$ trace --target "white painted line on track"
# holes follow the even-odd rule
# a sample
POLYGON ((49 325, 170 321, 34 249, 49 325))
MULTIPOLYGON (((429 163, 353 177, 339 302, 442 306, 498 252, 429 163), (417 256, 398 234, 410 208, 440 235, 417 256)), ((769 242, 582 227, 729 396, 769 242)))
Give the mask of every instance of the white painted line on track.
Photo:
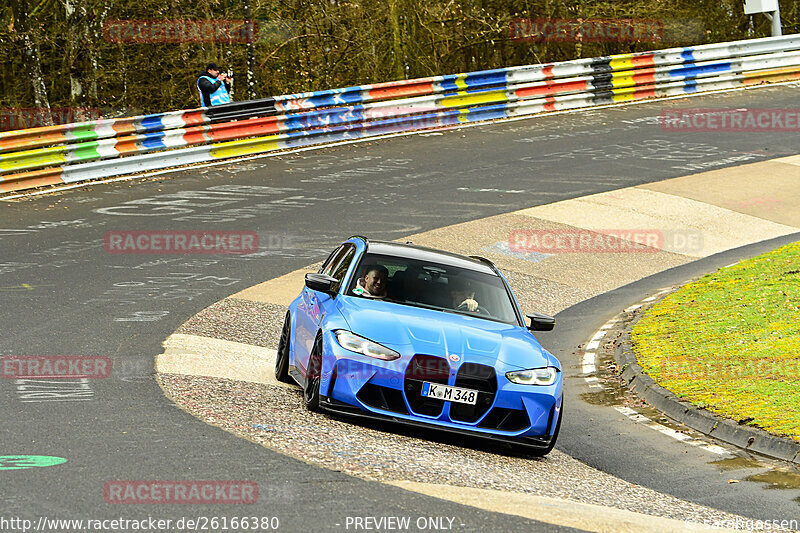
POLYGON ((633 305, 625 309, 624 312, 629 313, 630 313, 642 307, 641 303, 636 305, 633 305))
POLYGON ((583 374, 591 374, 596 372, 596 356, 595 352, 585 352, 584 355, 582 365, 582 370, 583 374))
POLYGON ((615 406, 614 409, 635 422, 641 423, 645 425, 649 428, 685 444, 700 448, 718 455, 727 455, 731 453, 723 447, 712 444, 700 439, 697 439, 687 434, 652 421, 650 418, 640 414, 635 410, 625 406, 615 406))
POLYGON ((648 427, 673 438, 680 441, 684 441, 693 440, 691 436, 668 427, 662 425, 657 423, 650 423, 648 427))
POLYGON ((594 335, 591 340, 593 341, 601 339, 606 335, 607 331, 601 328, 601 329, 597 331, 594 335))
POLYGON ((606 335, 608 330, 617 322, 616 317, 605 324, 594 334, 592 338, 587 344, 582 363, 582 372, 586 381, 590 388, 595 389, 605 389, 599 382, 599 378, 590 375, 597 372, 596 361, 597 358, 595 350, 599 348, 601 339, 606 335))
POLYGON ((729 451, 724 448, 720 446, 714 445, 708 445, 706 446, 701 446, 701 448, 713 453, 721 455, 725 455, 730 453, 729 451))

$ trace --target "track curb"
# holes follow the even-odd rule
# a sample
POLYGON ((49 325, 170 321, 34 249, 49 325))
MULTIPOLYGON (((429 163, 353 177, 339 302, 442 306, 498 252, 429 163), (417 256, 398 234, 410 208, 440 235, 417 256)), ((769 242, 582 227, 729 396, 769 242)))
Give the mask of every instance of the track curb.
POLYGON ((642 306, 633 311, 637 316, 625 325, 618 347, 614 352, 614 359, 623 371, 619 374, 625 386, 649 404, 675 421, 703 434, 747 451, 796 464, 800 464, 800 444, 789 438, 776 436, 761 429, 726 418, 682 400, 672 392, 658 384, 653 378, 646 374, 639 363, 631 342, 631 330, 648 309, 663 297, 645 302, 642 306))

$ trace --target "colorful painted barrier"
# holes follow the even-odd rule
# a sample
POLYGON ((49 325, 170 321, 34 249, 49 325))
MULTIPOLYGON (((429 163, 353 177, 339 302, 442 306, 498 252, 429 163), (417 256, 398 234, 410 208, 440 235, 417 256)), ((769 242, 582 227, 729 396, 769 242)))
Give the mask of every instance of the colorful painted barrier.
POLYGON ((96 179, 291 148, 424 129, 456 126, 465 123, 699 92, 744 87, 761 83, 800 79, 800 35, 787 36, 519 67, 280 96, 223 106, 112 120, 104 120, 0 133, 0 192, 96 179))

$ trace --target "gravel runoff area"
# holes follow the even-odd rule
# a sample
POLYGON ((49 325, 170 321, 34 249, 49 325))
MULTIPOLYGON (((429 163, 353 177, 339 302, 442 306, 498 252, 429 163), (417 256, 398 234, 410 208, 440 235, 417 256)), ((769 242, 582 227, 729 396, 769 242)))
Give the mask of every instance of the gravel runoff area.
POLYGON ((370 480, 431 482, 470 487, 536 494, 692 522, 735 520, 735 516, 681 500, 619 479, 590 467, 556 450, 544 458, 516 456, 501 448, 472 446, 463 448, 455 442, 432 432, 418 433, 376 424, 365 424, 308 412, 302 407, 300 389, 213 378, 160 374, 159 382, 172 400, 195 416, 238 436, 313 464, 370 480))
MULTIPOLYGON (((243 438, 310 463, 370 480, 435 482, 462 486, 536 494, 692 522, 735 520, 733 515, 681 500, 625 481, 588 466, 556 450, 543 459, 517 455, 504 445, 470 443, 470 447, 459 446, 458 438, 431 431, 423 431, 372 422, 355 421, 308 412, 302 407, 300 388, 194 376, 158 374, 159 383, 171 399, 194 416, 243 438)), ((176 333, 206 336, 276 349, 286 307, 229 298, 214 304, 188 320, 176 333)), ((514 285, 534 282, 517 273, 514 285)))

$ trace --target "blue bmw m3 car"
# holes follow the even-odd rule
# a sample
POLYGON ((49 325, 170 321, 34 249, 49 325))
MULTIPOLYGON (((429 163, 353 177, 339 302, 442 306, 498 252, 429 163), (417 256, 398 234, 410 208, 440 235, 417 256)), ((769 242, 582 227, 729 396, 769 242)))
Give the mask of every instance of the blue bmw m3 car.
POLYGON ((277 351, 275 375, 282 382, 296 381, 303 389, 303 401, 309 410, 369 417, 507 442, 523 447, 535 456, 551 452, 559 432, 562 410, 562 374, 560 362, 543 348, 531 332, 551 330, 556 320, 544 314, 529 314, 527 323, 504 276, 487 258, 467 257, 414 245, 374 241, 356 235, 332 251, 318 273, 305 274, 305 287, 288 308, 277 351))

